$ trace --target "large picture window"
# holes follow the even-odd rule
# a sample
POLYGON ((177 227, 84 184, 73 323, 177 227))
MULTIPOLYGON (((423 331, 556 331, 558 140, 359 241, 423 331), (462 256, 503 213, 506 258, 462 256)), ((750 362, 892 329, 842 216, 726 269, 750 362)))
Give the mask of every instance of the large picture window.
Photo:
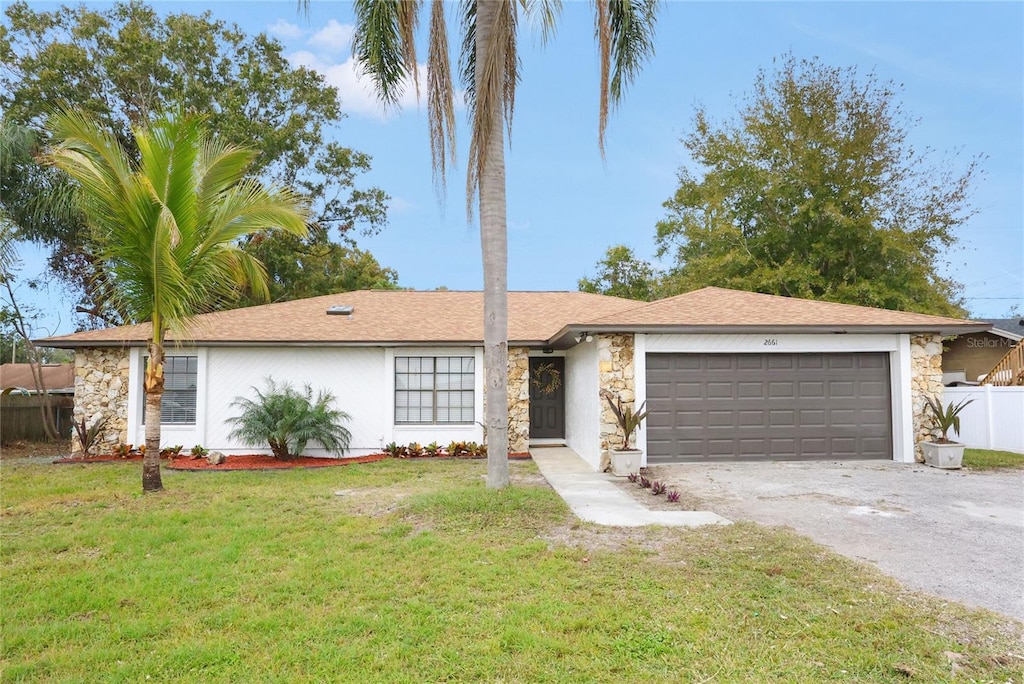
MULTIPOLYGON (((161 405, 161 424, 196 424, 196 407, 198 358, 194 356, 166 356, 164 366, 164 389, 161 405)), ((148 357, 146 357, 143 366, 143 379, 148 367, 148 357)), ((145 413, 143 409, 143 423, 145 418, 145 413)))
POLYGON ((474 412, 475 361, 473 357, 395 357, 395 422, 399 424, 434 424, 473 423, 475 419, 474 412))

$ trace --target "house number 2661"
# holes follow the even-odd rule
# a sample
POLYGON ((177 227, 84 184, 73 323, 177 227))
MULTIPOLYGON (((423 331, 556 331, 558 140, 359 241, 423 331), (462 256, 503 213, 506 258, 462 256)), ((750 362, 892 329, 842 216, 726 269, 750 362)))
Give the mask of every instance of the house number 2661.
POLYGON ((779 341, 775 338, 766 338, 764 341, 764 346, 777 346, 778 342, 779 341))

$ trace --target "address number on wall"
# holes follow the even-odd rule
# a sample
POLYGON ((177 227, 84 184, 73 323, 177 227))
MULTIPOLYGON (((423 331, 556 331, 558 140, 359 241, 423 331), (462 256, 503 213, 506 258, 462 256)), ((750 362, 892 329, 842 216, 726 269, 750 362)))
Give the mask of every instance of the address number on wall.
POLYGON ((778 342, 777 338, 766 338, 764 341, 763 346, 777 346, 778 342))

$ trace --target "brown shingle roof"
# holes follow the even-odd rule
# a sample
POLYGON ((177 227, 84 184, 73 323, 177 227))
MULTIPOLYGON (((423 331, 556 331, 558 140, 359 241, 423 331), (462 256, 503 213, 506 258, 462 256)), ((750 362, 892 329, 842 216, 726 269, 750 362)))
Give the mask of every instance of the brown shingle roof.
MULTIPOLYGON (((8 363, 0 365, 0 389, 15 388, 25 389, 34 392, 35 385, 29 363, 8 363)), ((45 389, 50 390, 66 390, 74 387, 74 365, 69 363, 62 364, 45 364, 42 368, 42 378, 45 389)))
MULTIPOLYGON (((838 330, 880 329, 905 332, 921 331, 966 332, 987 329, 988 325, 966 320, 767 295, 711 287, 649 303, 580 292, 509 292, 509 342, 514 343, 544 343, 559 339, 565 345, 575 330, 722 330, 776 328, 780 331, 805 329, 838 330)), ((198 344, 241 344, 480 343, 483 337, 483 301, 481 292, 421 291, 369 291, 363 290, 197 316, 190 338, 198 344), (327 308, 346 305, 354 308, 351 316, 327 315, 327 308)), ((38 341, 46 346, 69 347, 144 343, 150 332, 149 323, 80 333, 38 341)))
MULTIPOLYGON (((191 338, 197 343, 381 343, 388 342, 431 343, 482 342, 483 336, 483 299, 482 292, 362 290, 196 316, 191 338), (327 308, 344 305, 355 307, 351 316, 326 315, 327 308)), ((552 337, 567 323, 603 316, 637 306, 635 301, 580 292, 509 292, 509 340, 513 342, 542 342, 552 337)), ((79 333, 39 341, 46 346, 85 346, 144 342, 151 335, 149 323, 79 333)))
POLYGON ((973 321, 906 312, 740 291, 714 287, 707 287, 654 302, 640 308, 636 308, 592 320, 592 324, 598 324, 647 326, 651 325, 711 327, 720 326, 749 327, 757 326, 778 327, 790 326, 867 327, 892 326, 911 330, 917 326, 924 330, 935 328, 984 325, 973 321))

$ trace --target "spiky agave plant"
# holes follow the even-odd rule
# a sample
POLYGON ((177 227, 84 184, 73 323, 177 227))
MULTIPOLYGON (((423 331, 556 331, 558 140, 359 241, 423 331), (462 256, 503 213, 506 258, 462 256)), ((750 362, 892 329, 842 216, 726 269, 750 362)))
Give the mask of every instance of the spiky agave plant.
POLYGON ((227 419, 228 423, 235 426, 229 436, 251 446, 269 444, 275 458, 286 459, 301 455, 309 442, 318 442, 330 453, 341 456, 349 446, 351 434, 341 423, 350 419, 349 415, 333 407, 335 397, 328 390, 320 390, 315 397, 311 385, 305 384, 302 393, 287 383, 278 384, 268 376, 265 391, 252 387, 257 399, 237 397, 231 405, 241 409, 241 415, 227 419))
POLYGON ((646 402, 641 403, 636 411, 629 405, 624 405, 621 399, 613 396, 609 393, 605 393, 605 397, 614 414, 622 436, 622 450, 629 450, 634 432, 638 429, 650 411, 644 409, 646 402))
POLYGON ((947 432, 952 428, 959 437, 960 423, 960 413, 966 406, 974 401, 973 399, 965 399, 959 402, 943 406, 942 401, 935 398, 926 396, 925 398, 934 420, 941 433, 940 443, 950 443, 947 432))

